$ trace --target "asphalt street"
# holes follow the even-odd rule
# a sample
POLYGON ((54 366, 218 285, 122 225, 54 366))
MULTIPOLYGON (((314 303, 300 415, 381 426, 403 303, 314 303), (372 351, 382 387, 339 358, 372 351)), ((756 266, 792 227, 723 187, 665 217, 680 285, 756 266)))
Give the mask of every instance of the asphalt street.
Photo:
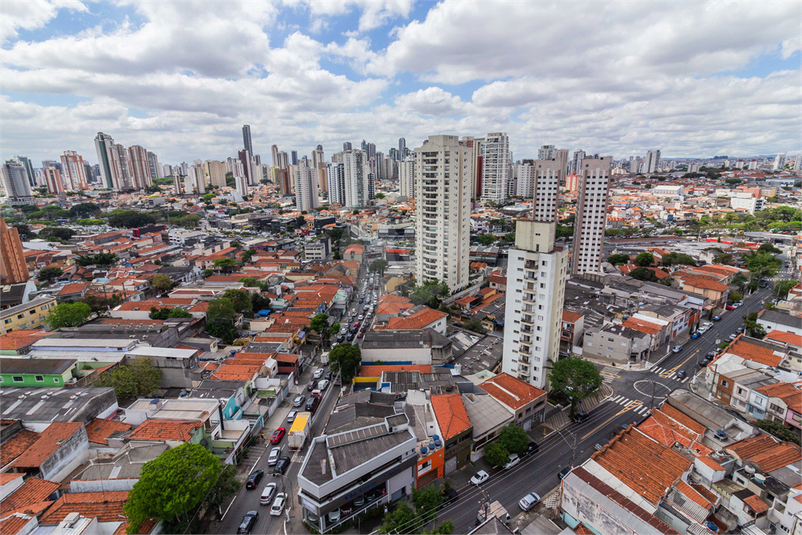
POLYGON ((535 492, 543 498, 559 484, 558 473, 565 466, 576 466, 588 459, 598 445, 604 445, 627 425, 639 422, 648 416, 650 405, 658 406, 670 392, 678 388, 686 388, 693 375, 701 370, 697 362, 716 346, 716 339, 726 340, 743 322, 742 315, 762 309, 762 301, 770 295, 770 289, 762 289, 744 299, 744 305, 733 311, 726 311, 712 329, 697 339, 689 339, 680 353, 672 354, 650 371, 628 371, 613 367, 603 367, 604 380, 613 388, 613 394, 590 413, 590 417, 582 423, 572 423, 560 432, 552 434, 539 443, 541 450, 510 470, 498 469, 490 473, 491 478, 479 488, 471 485, 459 490, 459 497, 455 503, 447 505, 438 515, 438 522, 449 519, 455 523, 455 533, 465 533, 474 527, 477 513, 484 501, 499 501, 513 517, 522 511, 516 503, 527 493, 535 492), (677 377, 678 370, 684 370, 688 376, 683 380, 677 377))

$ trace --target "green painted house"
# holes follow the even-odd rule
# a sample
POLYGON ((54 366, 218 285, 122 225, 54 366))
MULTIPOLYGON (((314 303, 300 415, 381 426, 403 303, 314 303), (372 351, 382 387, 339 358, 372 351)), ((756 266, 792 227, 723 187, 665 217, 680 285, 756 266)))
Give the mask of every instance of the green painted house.
POLYGON ((45 388, 62 387, 67 383, 73 382, 77 376, 77 359, 41 359, 0 357, 0 387, 41 387, 45 388))

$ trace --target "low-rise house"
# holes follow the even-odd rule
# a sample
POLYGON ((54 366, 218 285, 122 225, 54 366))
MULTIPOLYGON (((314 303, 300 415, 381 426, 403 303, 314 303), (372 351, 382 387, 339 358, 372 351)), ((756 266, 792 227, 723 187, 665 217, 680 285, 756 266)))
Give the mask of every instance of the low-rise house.
POLYGON ((431 395, 430 400, 432 408, 442 434, 441 439, 445 448, 444 469, 444 474, 447 475, 466 466, 470 460, 472 445, 473 425, 467 412, 460 393, 431 395))
POLYGON ((638 362, 647 358, 652 347, 652 340, 650 335, 635 330, 618 324, 609 324, 598 330, 586 332, 584 338, 583 355, 587 357, 611 361, 621 364, 625 364, 629 362, 638 362))
POLYGON ((407 316, 392 317, 388 319, 386 329, 391 330, 405 331, 408 330, 420 330, 431 329, 445 336, 446 332, 448 314, 444 312, 427 307, 423 307, 422 309, 407 316))
POLYGON ((479 386, 503 405, 510 409, 514 414, 513 422, 527 431, 543 421, 546 405, 547 392, 506 373, 502 373, 483 382, 479 386))
POLYGON ((77 359, 34 359, 1 357, 0 362, 0 386, 59 388, 74 382, 77 376, 77 359))
POLYGON ((764 309, 758 315, 757 322, 763 327, 766 332, 777 330, 798 335, 802 335, 802 321, 799 317, 793 316, 789 313, 773 310, 764 309))
POLYGON ((56 298, 51 296, 38 297, 26 303, 11 307, 0 311, 0 334, 5 334, 9 332, 44 327, 48 317, 57 303, 56 298))
POLYGON ((379 361, 389 364, 398 362, 403 363, 441 365, 449 362, 452 356, 452 341, 431 328, 426 330, 404 331, 385 330, 381 331, 369 331, 365 334, 362 344, 362 362, 375 362, 379 361))
POLYGON ((9 469, 14 472, 26 474, 30 476, 61 482, 67 475, 84 461, 86 453, 89 448, 88 436, 82 422, 54 422, 41 432, 37 440, 11 463, 9 469))

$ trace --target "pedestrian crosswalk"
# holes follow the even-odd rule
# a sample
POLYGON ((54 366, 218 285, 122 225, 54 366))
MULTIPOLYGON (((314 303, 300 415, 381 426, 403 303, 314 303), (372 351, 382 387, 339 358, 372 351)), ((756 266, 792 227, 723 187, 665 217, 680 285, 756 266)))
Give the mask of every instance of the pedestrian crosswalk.
POLYGON ((635 413, 644 416, 649 413, 649 409, 648 405, 644 405, 642 401, 629 398, 621 395, 618 395, 608 399, 607 401, 615 403, 620 405, 624 407, 628 407, 635 413))
POLYGON ((681 379, 677 377, 678 369, 667 369, 659 366, 655 366, 657 367, 650 368, 650 371, 660 376, 661 378, 673 380, 677 381, 681 383, 686 383, 689 379, 689 375, 681 379))

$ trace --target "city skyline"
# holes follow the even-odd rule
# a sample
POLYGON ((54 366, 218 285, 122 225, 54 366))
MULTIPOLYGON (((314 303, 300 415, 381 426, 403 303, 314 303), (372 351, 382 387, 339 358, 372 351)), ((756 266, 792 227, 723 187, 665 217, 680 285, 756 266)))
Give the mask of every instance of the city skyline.
POLYGON ((254 153, 269 162, 271 144, 308 155, 319 143, 331 154, 347 140, 355 144, 367 137, 381 153, 398 146, 399 137, 416 147, 434 132, 460 136, 507 132, 515 159, 537 158, 540 145, 551 144, 568 150, 583 149, 623 158, 660 147, 663 159, 705 157, 721 154, 742 158, 802 150, 798 129, 799 5, 774 3, 763 6, 715 4, 660 6, 660 11, 627 4, 586 4, 578 17, 558 17, 560 7, 515 2, 504 9, 481 10, 481 6, 447 0, 435 5, 418 2, 347 2, 339 6, 294 2, 253 4, 228 3, 224 14, 211 14, 199 9, 179 10, 176 3, 114 5, 74 2, 69 10, 49 4, 35 16, 5 11, 2 33, 5 55, 1 110, 5 127, 0 156, 5 161, 20 153, 36 162, 57 157, 67 149, 91 156, 96 132, 109 132, 125 146, 144 145, 164 162, 223 159, 243 149, 243 125, 250 125, 254 153), (547 33, 525 31, 543 20, 553 21, 547 33), (479 36, 458 30, 479 23, 488 30, 479 36), (508 32, 509 20, 515 20, 521 31, 508 32), (749 28, 748 32, 731 32, 731 27, 749 28))

